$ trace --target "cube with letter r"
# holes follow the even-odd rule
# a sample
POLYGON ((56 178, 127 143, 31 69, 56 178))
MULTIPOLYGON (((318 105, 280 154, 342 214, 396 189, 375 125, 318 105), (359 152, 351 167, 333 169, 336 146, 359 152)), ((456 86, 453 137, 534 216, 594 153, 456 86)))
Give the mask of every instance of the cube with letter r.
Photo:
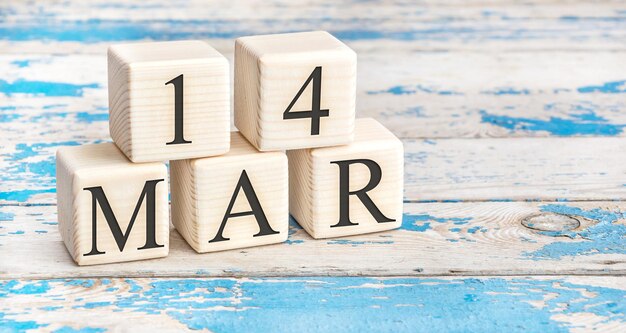
POLYGON ((162 257, 167 256, 169 249, 169 217, 167 167, 161 162, 141 163, 132 163, 126 157, 112 142, 71 147, 64 147, 57 150, 57 192, 59 229, 63 240, 71 256, 78 265, 87 265, 119 262, 162 257))
POLYGON ((355 138, 353 143, 341 146, 294 150, 288 151, 290 194, 289 205, 291 214, 302 227, 314 238, 326 238, 361 234, 399 228, 402 222, 403 192, 403 146, 401 141, 374 119, 356 119, 355 138))
POLYGON ((347 144, 353 140, 356 92, 356 53, 332 35, 324 31, 238 37, 235 44, 234 115, 235 125, 248 140, 260 151, 273 151, 347 144))

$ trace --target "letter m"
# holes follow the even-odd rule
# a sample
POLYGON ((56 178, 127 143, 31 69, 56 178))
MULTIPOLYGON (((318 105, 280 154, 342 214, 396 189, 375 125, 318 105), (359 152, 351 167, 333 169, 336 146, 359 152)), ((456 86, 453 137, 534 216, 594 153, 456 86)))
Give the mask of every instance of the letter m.
POLYGON ((123 251, 145 197, 146 201, 146 241, 144 246, 138 248, 138 250, 162 247, 165 246, 156 243, 156 227, 155 214, 156 206, 155 202, 156 196, 156 185, 165 179, 148 180, 145 184, 139 199, 134 209, 134 211, 126 231, 122 232, 119 224, 113 212, 109 202, 101 186, 84 188, 83 190, 89 191, 92 196, 92 247, 89 253, 84 254, 84 256, 98 255, 106 253, 97 250, 97 206, 99 204, 114 238, 120 251, 123 251))

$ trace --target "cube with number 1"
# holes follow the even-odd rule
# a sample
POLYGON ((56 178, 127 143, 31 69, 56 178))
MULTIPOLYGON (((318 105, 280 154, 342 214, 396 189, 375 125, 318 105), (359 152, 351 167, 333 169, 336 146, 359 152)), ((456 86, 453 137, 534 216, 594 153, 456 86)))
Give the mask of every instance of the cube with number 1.
POLYGON ((230 106, 229 65, 227 59, 204 41, 173 41, 165 42, 122 44, 111 46, 108 51, 108 81, 110 118, 109 125, 111 138, 120 149, 132 162, 150 162, 212 156, 224 154, 229 150, 230 128, 230 106))

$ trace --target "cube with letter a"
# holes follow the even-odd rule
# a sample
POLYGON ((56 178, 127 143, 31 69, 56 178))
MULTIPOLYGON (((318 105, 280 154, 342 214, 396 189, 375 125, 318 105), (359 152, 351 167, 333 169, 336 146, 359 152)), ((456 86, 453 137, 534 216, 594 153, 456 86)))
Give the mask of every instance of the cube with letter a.
POLYGON ((134 162, 150 162, 219 155, 229 150, 230 115, 230 91, 229 68, 227 59, 206 43, 201 41, 173 41, 112 45, 108 51, 108 80, 110 119, 109 124, 110 133, 113 140, 126 156, 134 162))
POLYGON ((237 132, 233 132, 231 139, 231 150, 226 154, 214 157, 173 161, 170 164, 172 221, 176 229, 191 246, 199 253, 217 251, 284 242, 288 236, 288 167, 287 158, 284 152, 260 152, 237 132))
POLYGON ((325 238, 361 234, 399 228, 402 222, 403 190, 403 143, 378 122, 372 119, 356 119, 355 140, 349 145, 288 151, 290 192, 290 213, 305 230, 314 238, 325 238))
POLYGON ((346 144, 352 141, 355 115, 356 81, 356 53, 336 38, 324 31, 254 36, 238 38, 235 45, 235 71, 234 86, 235 92, 234 111, 235 125, 246 138, 260 151, 271 151, 306 148, 346 144))
POLYGON ((61 148, 57 150, 57 207, 60 234, 69 252, 78 265, 85 265, 110 263, 155 258, 167 256, 169 248, 169 219, 167 169, 163 163, 133 163, 112 143, 105 143, 61 148))

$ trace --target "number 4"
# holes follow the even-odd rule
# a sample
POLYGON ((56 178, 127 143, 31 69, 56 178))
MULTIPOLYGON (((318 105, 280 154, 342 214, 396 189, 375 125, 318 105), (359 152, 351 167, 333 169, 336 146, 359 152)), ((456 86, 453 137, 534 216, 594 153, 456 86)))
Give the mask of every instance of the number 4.
POLYGON ((311 135, 319 135, 320 125, 320 117, 329 117, 329 109, 320 109, 321 91, 321 87, 322 67, 318 65, 304 83, 283 114, 283 120, 293 119, 311 118, 311 135), (312 109, 307 111, 297 111, 291 112, 291 110, 294 105, 311 81, 313 81, 312 105, 312 109))

